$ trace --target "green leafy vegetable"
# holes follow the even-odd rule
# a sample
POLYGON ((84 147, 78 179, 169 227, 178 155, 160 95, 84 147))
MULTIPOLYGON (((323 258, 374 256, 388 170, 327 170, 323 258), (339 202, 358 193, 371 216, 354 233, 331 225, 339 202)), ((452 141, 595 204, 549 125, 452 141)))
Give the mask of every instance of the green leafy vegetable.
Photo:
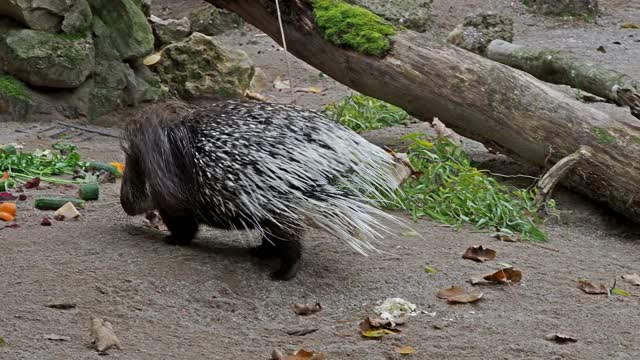
POLYGON ((543 241, 547 238, 535 223, 540 220, 536 215, 533 203, 535 191, 508 188, 471 165, 471 161, 462 147, 453 143, 446 138, 427 139, 423 134, 412 134, 404 138, 412 141, 408 154, 414 168, 423 175, 417 179, 409 179, 400 189, 397 200, 391 199, 388 207, 405 209, 415 218, 427 216, 437 221, 458 227, 465 223, 475 225, 478 229, 499 227, 502 231, 512 231, 520 234, 521 239, 543 241))

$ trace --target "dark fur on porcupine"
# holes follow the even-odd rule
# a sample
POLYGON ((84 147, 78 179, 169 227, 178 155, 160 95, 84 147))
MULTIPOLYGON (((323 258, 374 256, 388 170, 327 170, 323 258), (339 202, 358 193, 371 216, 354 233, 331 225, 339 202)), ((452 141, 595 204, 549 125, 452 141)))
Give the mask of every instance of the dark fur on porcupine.
POLYGON ((123 144, 126 160, 121 190, 121 204, 126 213, 133 216, 156 209, 171 233, 168 238, 173 244, 186 245, 196 236, 199 225, 231 230, 256 229, 262 232, 262 243, 254 250, 257 255, 280 258, 280 268, 272 275, 277 279, 289 279, 295 276, 300 266, 302 250, 301 239, 309 223, 343 240, 357 251, 366 255, 366 250, 378 250, 368 241, 381 237, 380 230, 388 230, 375 218, 381 216, 396 220, 376 207, 376 201, 393 192, 395 162, 392 156, 382 149, 370 143, 351 130, 324 117, 319 113, 290 105, 228 101, 205 107, 188 110, 162 111, 130 124, 126 129, 123 144))

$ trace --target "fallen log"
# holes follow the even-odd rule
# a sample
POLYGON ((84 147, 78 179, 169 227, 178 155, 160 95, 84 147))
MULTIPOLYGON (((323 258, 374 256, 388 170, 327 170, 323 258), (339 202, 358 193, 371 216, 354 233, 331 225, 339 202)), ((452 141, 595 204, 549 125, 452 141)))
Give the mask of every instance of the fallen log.
MULTIPOLYGON (((566 185, 640 223, 640 122, 631 116, 616 118, 580 103, 528 74, 445 43, 410 31, 401 31, 392 36, 390 49, 379 56, 367 55, 344 46, 338 46, 326 40, 322 29, 317 25, 313 5, 316 0, 290 0, 280 2, 288 48, 292 54, 352 89, 401 107, 415 117, 428 121, 436 117, 459 134, 483 143, 488 147, 525 160, 542 168, 551 165, 585 145, 592 149, 591 155, 571 168, 564 179, 566 185)), ((281 38, 274 0, 206 0, 214 5, 236 13, 278 42, 281 38)))
POLYGON ((583 61, 559 50, 531 48, 514 44, 501 40, 493 40, 488 46, 486 56, 490 59, 526 72, 541 80, 555 84, 567 85, 572 87, 612 101, 621 106, 628 106, 635 117, 640 119, 640 82, 625 74, 587 61, 583 61))

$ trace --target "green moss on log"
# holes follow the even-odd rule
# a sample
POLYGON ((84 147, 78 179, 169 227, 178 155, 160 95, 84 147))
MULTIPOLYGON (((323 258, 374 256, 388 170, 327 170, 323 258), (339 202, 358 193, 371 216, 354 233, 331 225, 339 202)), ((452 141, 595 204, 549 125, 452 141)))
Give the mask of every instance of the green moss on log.
POLYGON ((595 128, 594 127, 593 132, 597 137, 597 142, 601 144, 607 144, 615 142, 617 139, 615 136, 608 131, 604 129, 600 128, 595 128))
POLYGON ((19 100, 26 101, 30 101, 30 98, 27 92, 24 84, 20 81, 10 76, 4 75, 0 75, 0 95, 11 97, 19 100))
POLYGON ((390 42, 388 36, 395 35, 396 31, 392 25, 370 11, 362 7, 349 4, 341 0, 312 0, 315 19, 325 38, 332 43, 339 46, 345 46, 365 54, 380 56, 387 52, 390 47, 390 42))

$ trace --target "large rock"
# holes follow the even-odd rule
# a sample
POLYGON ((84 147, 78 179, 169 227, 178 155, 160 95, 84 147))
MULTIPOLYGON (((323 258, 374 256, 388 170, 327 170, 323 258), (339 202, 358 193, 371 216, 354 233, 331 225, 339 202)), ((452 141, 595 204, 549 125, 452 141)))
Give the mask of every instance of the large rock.
POLYGON ((241 97, 248 88, 255 71, 253 63, 244 51, 225 49, 213 38, 200 33, 193 33, 190 37, 180 42, 166 46, 161 52, 161 59, 150 68, 159 75, 162 81, 181 97, 188 98, 206 98, 217 99, 241 97))
POLYGON ((486 53, 486 49, 490 42, 496 39, 500 39, 511 43, 513 39, 513 20, 509 17, 504 16, 489 12, 466 16, 463 24, 458 25, 448 36, 448 41, 453 44, 460 47, 478 54, 483 55, 486 53))
POLYGON ((94 67, 94 50, 92 37, 85 35, 55 34, 34 30, 22 29, 20 30, 12 30, 0 39, 0 66, 4 71, 29 84, 37 86, 56 88, 74 88, 83 83, 94 67))
POLYGON ((148 17, 152 14, 151 13, 152 0, 133 0, 133 1, 142 11, 145 16, 148 17))
POLYGON ((101 58, 105 56, 111 59, 128 60, 143 57, 153 51, 154 41, 151 27, 141 9, 131 0, 89 0, 94 15, 93 30, 95 37, 97 52, 101 58))
POLYGON ((153 83, 143 76, 139 76, 138 72, 131 68, 129 64, 114 60, 109 60, 103 61, 99 60, 96 65, 95 74, 89 100, 89 117, 93 119, 106 114, 114 110, 125 106, 136 105, 141 102, 156 101, 163 95, 163 91, 160 86, 159 82, 153 83))
POLYGON ((156 46, 160 47, 166 45, 182 40, 191 34, 191 23, 187 17, 183 17, 182 19, 175 19, 159 20, 154 22, 152 26, 156 42, 156 46))
POLYGON ((599 8, 598 0, 528 0, 523 2, 536 12, 546 15, 565 16, 577 16, 590 17, 598 14, 599 8))
POLYGON ((374 13, 394 24, 402 26, 415 31, 422 32, 427 31, 431 18, 431 6, 432 0, 345 0, 352 4, 362 6, 369 9, 374 13))
POLYGON ((26 25, 31 29, 52 32, 57 32, 61 30, 67 33, 75 33, 82 32, 90 27, 92 14, 88 4, 86 0, 2 0, 0 3, 0 16, 10 17, 26 25))
POLYGON ((191 30, 194 32, 198 32, 206 35, 213 36, 218 35, 230 30, 234 30, 243 27, 243 19, 237 14, 215 7, 211 5, 207 5, 190 13, 188 17, 191 23, 191 30))

